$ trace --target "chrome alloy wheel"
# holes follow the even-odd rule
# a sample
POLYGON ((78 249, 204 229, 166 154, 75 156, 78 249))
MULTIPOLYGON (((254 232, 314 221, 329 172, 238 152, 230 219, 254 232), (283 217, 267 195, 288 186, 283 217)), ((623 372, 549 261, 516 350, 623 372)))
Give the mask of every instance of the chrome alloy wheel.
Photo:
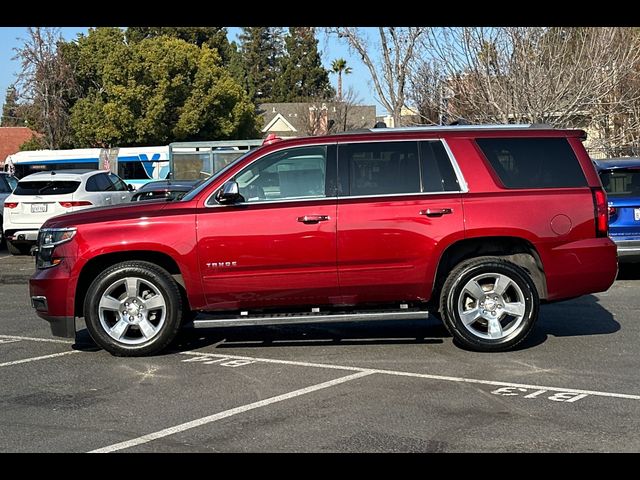
POLYGON ((512 279, 505 275, 494 273, 485 273, 476 276, 469 280, 464 286, 458 300, 457 310, 461 320, 466 329, 475 336, 483 339, 496 340, 504 339, 516 331, 523 322, 526 310, 525 297, 521 289, 512 279))
POLYGON ((159 289, 148 280, 137 277, 126 277, 111 284, 101 296, 98 308, 98 313, 101 326, 110 337, 119 342, 131 345, 137 345, 147 342, 153 338, 160 332, 165 321, 167 308, 166 301, 159 289))

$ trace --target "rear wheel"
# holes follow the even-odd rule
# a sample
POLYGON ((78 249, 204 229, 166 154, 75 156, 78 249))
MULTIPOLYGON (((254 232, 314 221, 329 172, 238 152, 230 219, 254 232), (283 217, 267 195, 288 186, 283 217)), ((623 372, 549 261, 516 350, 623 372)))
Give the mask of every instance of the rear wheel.
POLYGON ((154 354, 165 348, 175 337, 180 326, 183 312, 181 295, 177 284, 166 270, 152 263, 140 261, 131 261, 117 264, 105 271, 94 280, 87 292, 84 304, 85 321, 90 334, 99 346, 117 356, 140 356, 154 354))
POLYGON ((530 332, 538 316, 539 308, 539 299, 534 283, 529 275, 524 269, 513 263, 498 257, 479 257, 461 263, 451 271, 444 284, 440 300, 440 311, 446 327, 458 342, 468 348, 479 351, 500 351, 509 349, 523 341, 530 332))

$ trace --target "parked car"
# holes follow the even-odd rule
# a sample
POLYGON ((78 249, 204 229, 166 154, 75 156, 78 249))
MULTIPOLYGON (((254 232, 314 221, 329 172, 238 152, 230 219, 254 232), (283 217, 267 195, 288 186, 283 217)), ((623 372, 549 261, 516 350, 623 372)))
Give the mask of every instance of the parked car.
POLYGON ((276 141, 246 153, 174 203, 138 202, 116 208, 78 212, 48 220, 39 234, 35 273, 30 282, 31 303, 39 316, 50 322, 53 335, 75 336, 75 317, 84 317, 89 332, 97 344, 115 355, 132 356, 158 353, 172 341, 184 322, 197 328, 311 322, 426 319, 429 311, 441 319, 459 345, 484 352, 511 349, 525 339, 538 319, 540 301, 553 302, 609 289, 617 274, 616 244, 608 237, 607 199, 593 164, 582 144, 583 131, 512 125, 400 128, 276 141))
POLYGON ((147 183, 138 189, 133 195, 131 201, 161 200, 172 201, 180 199, 196 185, 202 181, 196 180, 180 180, 176 181, 168 180, 161 180, 147 183))
POLYGON ((609 234, 617 246, 618 257, 620 262, 640 262, 640 158, 613 158, 593 161, 596 165, 602 184, 607 194, 610 227, 609 234))
POLYGON ((41 172, 26 176, 19 181, 13 193, 4 200, 3 229, 9 252, 15 255, 28 253, 36 241, 39 229, 46 220, 58 215, 98 206, 114 205, 130 201, 131 196, 130 189, 117 175, 103 170, 80 170, 71 169, 41 172))
MULTIPOLYGON (((8 173, 0 172, 0 204, 4 204, 5 199, 12 193, 16 186, 18 181, 16 178, 8 173)), ((0 227, 0 248, 4 246, 5 242, 3 233, 0 227)), ((3 217, 0 213, 0 226, 2 225, 3 217)))

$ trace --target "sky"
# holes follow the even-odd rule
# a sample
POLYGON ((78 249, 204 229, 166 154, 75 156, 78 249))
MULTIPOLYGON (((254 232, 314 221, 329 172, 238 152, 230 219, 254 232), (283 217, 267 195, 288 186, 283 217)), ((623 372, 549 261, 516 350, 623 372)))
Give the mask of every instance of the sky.
MULTIPOLYGON (((348 75, 343 75, 343 91, 346 91, 349 86, 353 86, 362 104, 371 105, 376 105, 378 115, 385 114, 385 109, 374 98, 369 74, 367 69, 356 54, 352 54, 347 46, 334 37, 327 38, 320 32, 318 46, 324 66, 329 69, 332 61, 338 58, 344 58, 353 71, 348 75)), ((0 112, 4 101, 7 87, 13 83, 20 68, 20 61, 11 59, 16 55, 14 49, 21 46, 28 30, 24 27, 0 27, 0 112)), ((63 27, 60 32, 64 39, 68 41, 76 38, 79 33, 87 34, 88 27, 63 27)), ((238 27, 228 27, 228 36, 231 41, 237 41, 237 36, 242 30, 238 27)), ((331 74, 330 79, 333 86, 337 88, 337 75, 331 74)))

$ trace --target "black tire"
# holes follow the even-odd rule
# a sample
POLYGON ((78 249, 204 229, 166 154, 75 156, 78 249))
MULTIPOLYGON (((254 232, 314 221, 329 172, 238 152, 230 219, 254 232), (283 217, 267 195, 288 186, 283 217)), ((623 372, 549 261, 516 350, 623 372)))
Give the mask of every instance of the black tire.
MULTIPOLYGON (((183 307, 181 295, 178 285, 168 272, 155 264, 143 261, 127 261, 112 266, 99 275, 92 283, 87 292, 84 303, 84 315, 87 328, 92 338, 98 345, 116 356, 143 356, 156 354, 168 346, 176 336, 181 324, 183 312, 183 307), (163 298, 165 305, 164 320, 151 338, 147 340, 140 338, 141 344, 129 344, 111 337, 100 320, 99 309, 100 302, 106 291, 119 281, 131 277, 140 278, 145 282, 139 285, 153 286, 163 298)), ((132 329, 128 326, 126 332, 135 332, 139 330, 139 336, 143 337, 142 330, 138 327, 132 329)), ((113 317, 113 323, 117 322, 119 318, 114 312, 106 312, 113 317)), ((110 319, 105 318, 105 323, 110 319)))
POLYGON ((539 312, 539 297, 534 283, 529 274, 522 267, 499 257, 486 256, 463 261, 452 270, 444 283, 440 297, 440 311, 443 322, 455 340, 468 349, 487 352, 503 351, 513 348, 524 340, 533 328, 539 312), (495 288, 497 281, 491 286, 491 275, 498 275, 506 277, 512 282, 499 298, 497 305, 493 299, 482 298, 482 302, 491 302, 488 310, 484 310, 479 300, 474 302, 473 297, 465 287, 473 282, 474 278, 480 277, 479 282, 490 282, 481 285, 484 294, 493 295, 491 288, 495 288), (465 325, 460 316, 461 302, 470 308, 462 313, 473 313, 474 307, 484 312, 482 317, 465 325), (512 306, 511 301, 516 300, 521 310, 524 304, 523 315, 500 314, 501 301, 507 303, 507 299, 512 306), (501 325, 495 328, 493 335, 505 334, 500 338, 491 338, 491 325, 495 325, 494 315, 501 325), (490 317, 488 321, 484 316, 490 317))
POLYGON ((31 244, 16 244, 9 240, 6 240, 7 249, 10 254, 15 255, 28 255, 31 248, 31 244))

